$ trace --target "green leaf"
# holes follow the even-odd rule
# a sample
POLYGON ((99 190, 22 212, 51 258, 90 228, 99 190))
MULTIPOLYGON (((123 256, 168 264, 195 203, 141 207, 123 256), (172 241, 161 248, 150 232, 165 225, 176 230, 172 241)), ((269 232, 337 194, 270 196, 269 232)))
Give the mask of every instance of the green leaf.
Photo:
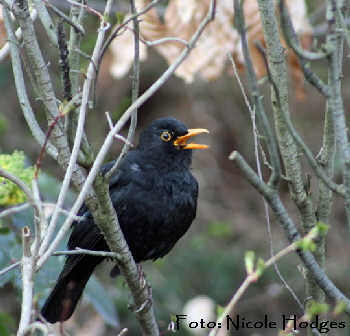
MULTIPOLYGON (((11 154, 0 154, 0 167, 5 170, 15 175, 25 182, 29 187, 33 178, 35 169, 32 167, 25 168, 25 156, 23 152, 15 151, 11 154)), ((16 205, 22 203, 26 201, 26 196, 24 192, 14 183, 4 177, 0 177, 0 205, 4 206, 7 205, 16 205)))
POLYGON ((252 274, 254 271, 255 253, 252 251, 247 251, 245 254, 245 265, 246 271, 248 275, 252 274))
POLYGON ((217 308, 217 316, 220 316, 224 313, 225 307, 218 305, 217 308))

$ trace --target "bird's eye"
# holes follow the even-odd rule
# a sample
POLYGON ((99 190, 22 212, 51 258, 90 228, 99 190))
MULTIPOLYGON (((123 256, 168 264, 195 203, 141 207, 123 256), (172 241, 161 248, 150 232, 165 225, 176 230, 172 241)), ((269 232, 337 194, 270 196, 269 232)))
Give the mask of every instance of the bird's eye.
POLYGON ((161 139, 166 142, 170 141, 172 137, 170 133, 168 131, 164 131, 161 135, 161 139))

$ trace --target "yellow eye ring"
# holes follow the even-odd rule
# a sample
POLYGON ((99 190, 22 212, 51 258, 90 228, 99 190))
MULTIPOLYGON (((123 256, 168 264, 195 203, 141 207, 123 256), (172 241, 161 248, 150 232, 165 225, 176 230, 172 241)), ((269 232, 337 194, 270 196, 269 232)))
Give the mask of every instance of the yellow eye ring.
POLYGON ((166 142, 170 141, 172 137, 170 133, 168 131, 164 131, 161 135, 161 139, 166 142))

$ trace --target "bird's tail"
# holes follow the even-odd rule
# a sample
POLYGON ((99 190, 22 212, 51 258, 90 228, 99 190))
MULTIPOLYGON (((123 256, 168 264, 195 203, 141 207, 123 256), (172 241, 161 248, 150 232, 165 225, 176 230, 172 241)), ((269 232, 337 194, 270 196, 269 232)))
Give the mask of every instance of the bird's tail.
POLYGON ((51 323, 62 322, 68 320, 73 313, 85 287, 91 275, 95 268, 104 258, 85 255, 80 257, 78 256, 69 256, 67 259, 64 267, 55 286, 51 292, 42 309, 41 313, 46 320, 51 323))

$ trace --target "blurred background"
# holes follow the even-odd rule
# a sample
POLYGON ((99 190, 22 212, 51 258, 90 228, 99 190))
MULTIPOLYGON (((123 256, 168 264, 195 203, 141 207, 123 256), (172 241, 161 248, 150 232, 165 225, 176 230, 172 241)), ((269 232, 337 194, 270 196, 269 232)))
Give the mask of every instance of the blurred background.
MULTIPOLYGON (((154 119, 167 116, 176 117, 191 128, 207 128, 211 134, 200 137, 200 142, 211 145, 209 149, 194 152, 193 171, 199 182, 200 190, 197 217, 189 231, 165 258, 154 263, 144 263, 143 267, 152 286, 155 313, 161 331, 166 331, 172 315, 189 314, 184 308, 192 299, 202 297, 203 301, 194 301, 194 310, 200 312, 201 306, 209 316, 207 322, 215 321, 217 306, 225 306, 245 278, 244 253, 253 250, 260 257, 268 259, 270 255, 268 233, 262 197, 245 181, 240 172, 228 158, 231 151, 238 150, 256 170, 251 119, 236 78, 226 70, 217 80, 208 82, 196 77, 189 85, 175 75, 139 109, 137 134, 134 140, 136 145, 139 132, 154 119)), ((128 290, 122 278, 110 279, 108 275, 113 263, 106 262, 99 266, 75 315, 65 326, 74 335, 116 335, 116 331, 128 327, 130 336, 139 334, 136 320, 127 307, 129 301, 128 290)), ((11 153, 17 149, 25 152, 29 164, 34 164, 41 148, 32 137, 19 106, 9 58, 0 63, 0 152, 11 153)), ((259 280, 247 290, 233 313, 252 321, 263 321, 265 314, 281 328, 282 315, 301 315, 301 310, 290 294, 283 286, 274 269, 270 267, 259 280)), ((118 80, 110 75, 112 56, 107 52, 99 74, 97 106, 88 113, 86 128, 87 134, 96 154, 109 129, 104 112, 109 111, 114 122, 131 103, 131 73, 118 80)), ((335 196, 327 241, 327 274, 346 295, 350 296, 349 282, 349 233, 341 199, 335 196)), ((324 98, 306 83, 304 100, 297 99, 294 86, 291 82, 289 99, 292 121, 315 155, 321 150, 323 132, 325 104, 324 98)), ((20 282, 18 269, 0 281, 0 320, 9 330, 16 331, 20 310, 20 302, 16 285, 20 282)), ((42 166, 41 186, 44 200, 55 202, 64 173, 47 154, 42 166)), ((305 300, 305 281, 299 267, 300 261, 293 253, 278 261, 278 265, 283 276, 302 302, 305 300)), ((149 47, 149 57, 141 63, 140 86, 141 95, 167 69, 167 62, 154 50, 149 47)), ((37 300, 40 307, 64 262, 62 257, 52 257, 48 266, 38 274, 37 300)), ((323 1, 306 1, 317 36, 321 42, 324 23, 323 1)), ((43 48, 49 62, 56 92, 60 92, 60 78, 57 65, 57 51, 47 43, 43 48)), ((88 15, 86 26, 89 30, 83 40, 82 50, 87 53, 91 52, 99 22, 95 17, 88 15)), ((271 220, 274 250, 279 251, 288 244, 280 225, 271 214, 271 220)), ((281 196, 301 233, 298 213, 290 198, 287 183, 283 181, 280 187, 281 196)), ((345 56, 343 86, 345 108, 349 107, 350 75, 349 59, 345 56)), ((19 242, 15 239, 6 245, 4 235, 0 254, 10 251, 12 261, 21 255, 19 242)), ((278 335, 276 330, 255 330, 243 329, 222 335, 278 335)), ((43 130, 47 129, 43 108, 32 93, 32 101, 43 130)), ((346 322, 346 328, 332 330, 329 335, 349 335, 350 321, 344 314, 333 320, 346 322)), ((260 87, 267 112, 271 118, 269 83, 262 83, 260 87)), ((32 218, 29 212, 17 216, 11 224, 18 227, 28 225, 32 218)), ((317 179, 304 161, 305 174, 310 173, 314 198, 317 203, 317 179)), ((106 162, 117 157, 123 144, 116 140, 107 157, 106 162)), ((312 67, 322 79, 327 79, 325 63, 319 62, 312 67)), ((73 189, 65 205, 68 210, 75 197, 73 189)), ((178 335, 192 335, 182 323, 178 335)), ((335 163, 335 180, 340 181, 338 161, 335 163)), ((247 91, 244 72, 239 72, 247 91)), ((263 166, 263 176, 268 177, 269 171, 263 166)), ((196 335, 208 335, 207 330, 200 334, 198 329, 196 335)), ((37 29, 39 35, 44 33, 37 29)))

